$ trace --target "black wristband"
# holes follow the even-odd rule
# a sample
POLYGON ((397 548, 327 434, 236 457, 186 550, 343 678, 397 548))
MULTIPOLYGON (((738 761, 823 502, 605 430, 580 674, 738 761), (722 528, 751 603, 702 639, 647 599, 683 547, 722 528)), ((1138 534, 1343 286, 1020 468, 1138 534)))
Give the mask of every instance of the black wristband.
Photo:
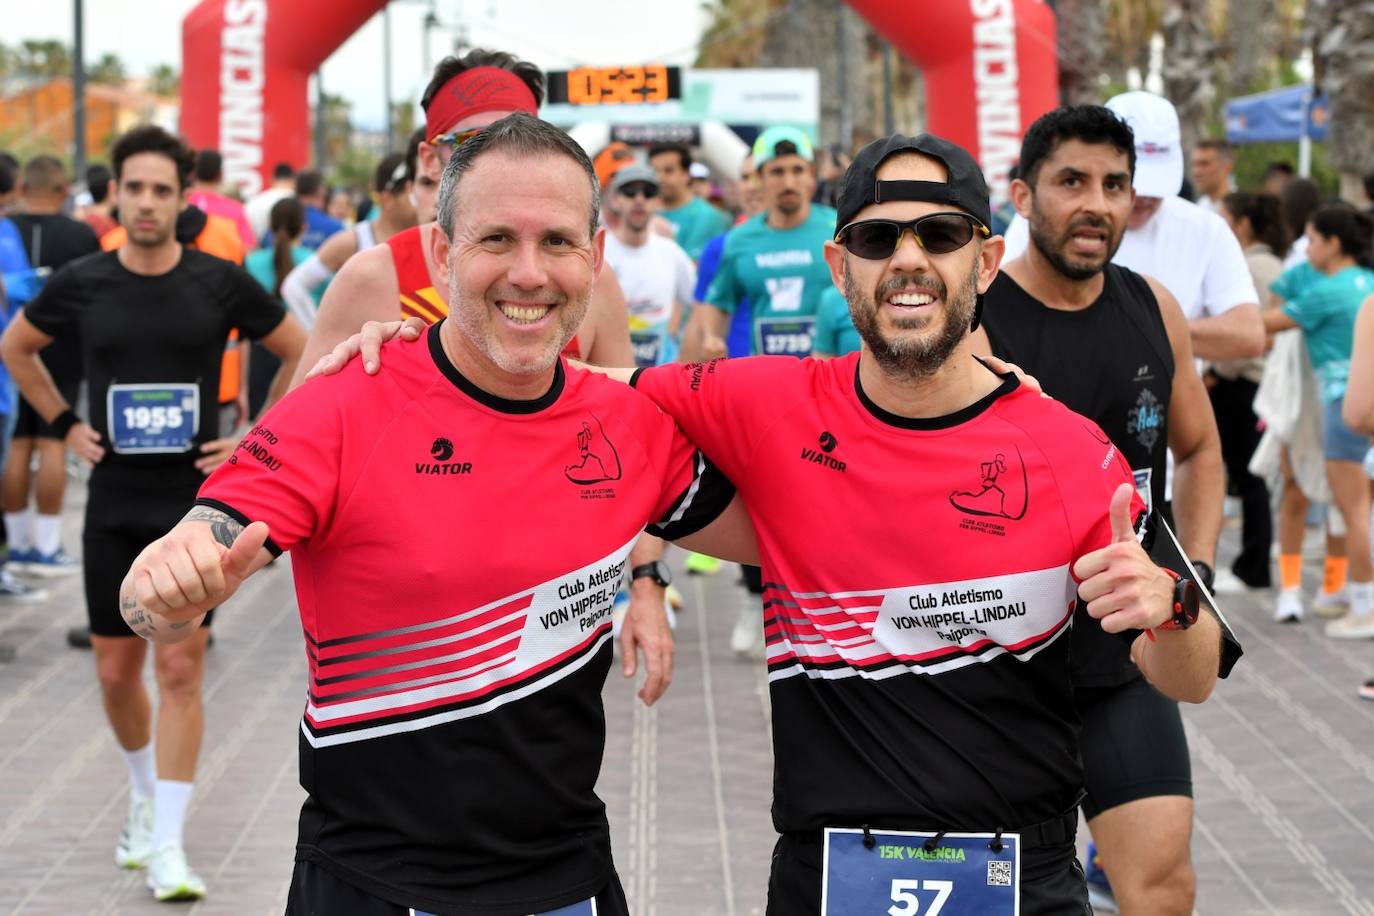
POLYGON ((52 420, 48 424, 58 439, 65 439, 70 430, 76 425, 81 422, 78 416, 69 408, 65 410, 52 420))

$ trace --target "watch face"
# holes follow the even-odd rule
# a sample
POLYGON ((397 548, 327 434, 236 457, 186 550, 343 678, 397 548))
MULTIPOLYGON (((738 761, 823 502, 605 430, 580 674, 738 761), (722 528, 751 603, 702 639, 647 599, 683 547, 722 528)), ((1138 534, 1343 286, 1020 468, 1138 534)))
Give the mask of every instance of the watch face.
POLYGON ((1177 617, 1181 618, 1180 623, 1184 626, 1190 626, 1197 622, 1200 610, 1200 593, 1197 584, 1188 579, 1180 579, 1176 584, 1175 597, 1177 617))

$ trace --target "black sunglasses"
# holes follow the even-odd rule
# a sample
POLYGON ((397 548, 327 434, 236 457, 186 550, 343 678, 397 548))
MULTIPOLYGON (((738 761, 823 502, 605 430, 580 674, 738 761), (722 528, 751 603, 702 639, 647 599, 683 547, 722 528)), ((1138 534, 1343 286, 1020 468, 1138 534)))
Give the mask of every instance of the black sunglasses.
POLYGON ((875 219, 851 223, 839 232, 836 238, 848 251, 864 259, 883 260, 892 256, 905 232, 910 230, 921 247, 930 254, 946 254, 963 247, 971 241, 976 230, 986 237, 990 236, 990 230, 975 218, 968 214, 949 212, 932 214, 910 221, 875 219))
POLYGON ((652 199, 658 196, 659 190, 656 186, 642 182, 631 182, 619 189, 618 193, 630 198, 638 196, 642 196, 648 199, 652 199))

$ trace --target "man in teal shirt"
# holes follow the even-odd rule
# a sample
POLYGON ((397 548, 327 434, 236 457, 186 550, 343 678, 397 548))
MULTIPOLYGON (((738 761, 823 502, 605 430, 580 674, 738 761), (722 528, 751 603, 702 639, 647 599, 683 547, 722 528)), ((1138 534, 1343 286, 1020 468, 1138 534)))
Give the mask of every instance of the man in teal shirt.
POLYGON ((753 308, 753 353, 759 355, 785 355, 804 357, 812 352, 815 320, 821 294, 833 286, 822 254, 824 243, 834 237, 836 213, 832 208, 811 204, 816 180, 812 142, 803 131, 786 127, 771 127, 759 136, 752 151, 766 204, 765 211, 734 228, 726 237, 719 269, 700 312, 707 346, 720 345, 731 316, 740 301, 747 299, 753 308))
POLYGON ((816 320, 813 344, 813 355, 823 358, 842 356, 861 348, 861 339, 854 325, 847 301, 841 291, 833 285, 821 295, 816 320))
POLYGON ((659 175, 661 208, 659 214, 673 224, 676 229, 675 241, 684 249, 694 262, 700 259, 702 250, 708 241, 724 232, 730 225, 730 217, 693 193, 691 186, 691 153, 685 146, 674 144, 656 144, 649 149, 649 160, 659 175))

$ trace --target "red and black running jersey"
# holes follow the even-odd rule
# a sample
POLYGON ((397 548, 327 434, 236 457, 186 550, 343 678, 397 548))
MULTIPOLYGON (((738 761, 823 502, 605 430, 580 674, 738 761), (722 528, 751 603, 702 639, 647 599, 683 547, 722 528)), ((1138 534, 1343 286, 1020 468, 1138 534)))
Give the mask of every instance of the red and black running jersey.
POLYGON ((1129 467, 1095 424, 1007 379, 991 394, 953 415, 928 421, 896 417, 872 403, 857 381, 858 353, 830 361, 762 357, 642 370, 635 386, 664 408, 738 488, 757 532, 765 590, 763 597, 775 749, 774 822, 780 832, 860 825, 902 829, 1012 829, 1042 822, 1074 807, 1082 784, 1067 656, 1077 588, 1070 566, 1079 556, 1110 543, 1109 498, 1131 476, 1129 467))
POLYGON ((298 854, 380 898, 423 911, 522 915, 570 904, 597 893, 611 873, 605 808, 594 792, 606 736, 601 691, 610 664, 611 604, 630 550, 647 523, 667 538, 690 533, 718 516, 734 492, 659 409, 624 385, 559 363, 551 391, 536 401, 506 401, 481 391, 451 365, 440 344, 441 323, 415 344, 388 344, 385 372, 372 379, 352 365, 336 377, 308 382, 273 408, 201 490, 201 502, 270 526, 272 550, 290 549, 309 666, 309 689, 301 731, 301 780, 309 795, 301 813, 298 854))

